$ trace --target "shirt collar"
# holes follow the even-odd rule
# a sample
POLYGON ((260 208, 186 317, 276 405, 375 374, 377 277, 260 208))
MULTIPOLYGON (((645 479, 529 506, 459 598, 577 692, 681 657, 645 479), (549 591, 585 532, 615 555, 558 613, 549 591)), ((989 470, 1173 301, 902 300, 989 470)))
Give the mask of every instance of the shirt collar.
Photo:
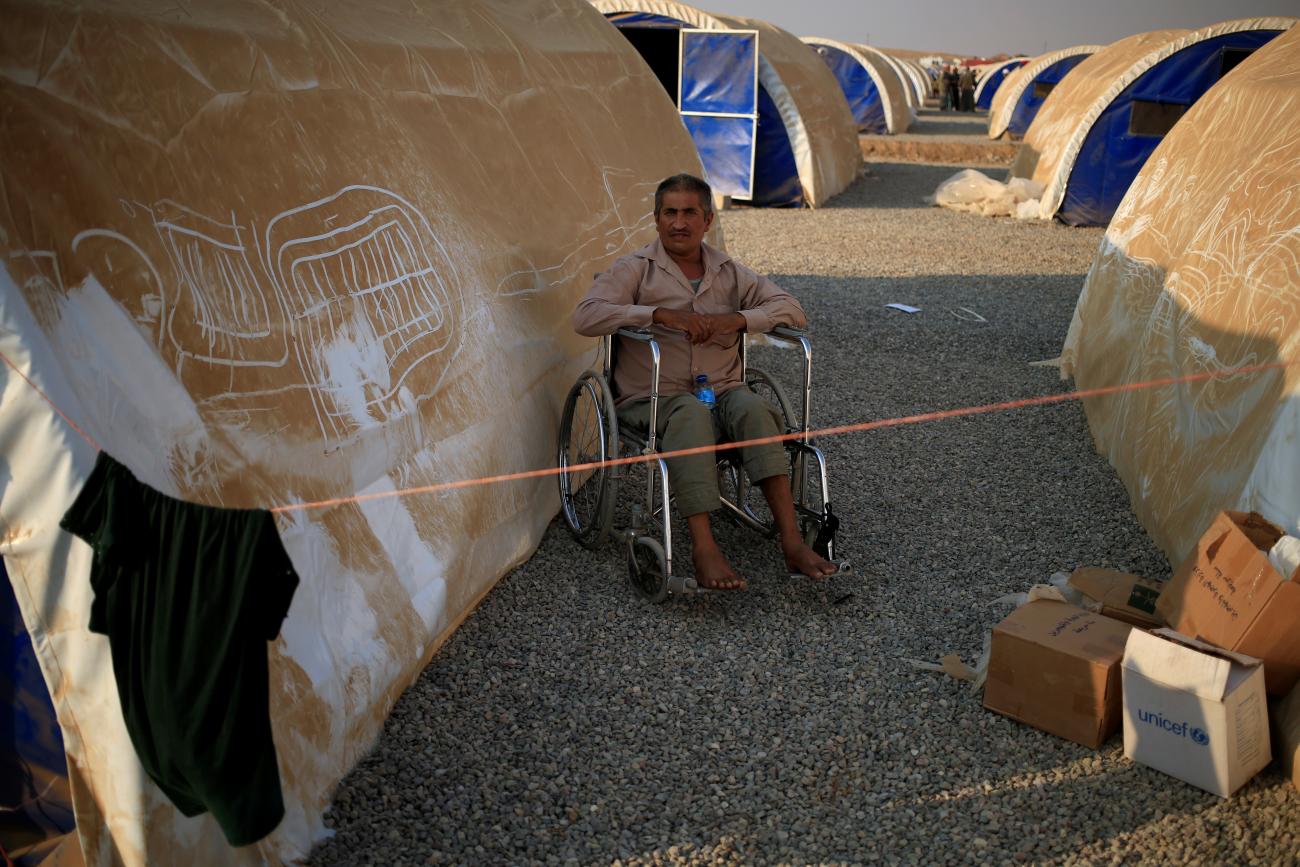
MULTIPOLYGON (((661 238, 656 237, 653 241, 637 251, 634 255, 655 261, 662 267, 673 272, 681 273, 679 269, 669 253, 664 249, 661 238)), ((704 242, 702 246, 702 252, 705 274, 715 271, 732 258, 729 254, 704 242)))

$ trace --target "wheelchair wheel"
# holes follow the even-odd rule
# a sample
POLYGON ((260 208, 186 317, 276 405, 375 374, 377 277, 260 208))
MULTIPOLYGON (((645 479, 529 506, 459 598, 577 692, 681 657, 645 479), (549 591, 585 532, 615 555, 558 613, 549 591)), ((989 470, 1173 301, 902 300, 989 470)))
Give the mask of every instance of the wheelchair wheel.
POLYGON ((595 371, 585 371, 571 388, 563 408, 558 443, 559 491, 564 519, 575 539, 586 547, 595 549, 606 539, 612 524, 617 485, 614 467, 597 467, 570 471, 566 468, 613 459, 618 456, 618 425, 611 391, 604 377, 595 371))
MULTIPOLYGON (((821 517, 825 512, 825 504, 821 495, 821 477, 819 465, 811 456, 803 455, 795 461, 803 461, 804 508, 798 509, 799 525, 806 544, 813 547, 826 522, 821 517)), ((797 490, 794 495, 798 504, 799 498, 797 490)), ((823 551, 818 551, 823 556, 827 556, 823 551)), ((797 465, 795 471, 796 475, 799 470, 797 465)))
POLYGON ((666 555, 664 549, 659 541, 649 536, 634 536, 628 544, 627 556, 629 580, 638 594, 653 603, 663 602, 668 594, 668 581, 666 555))
POLYGON ((746 384, 760 397, 779 409, 784 420, 785 432, 789 432, 798 429, 798 422, 790 402, 784 390, 776 380, 760 369, 750 366, 746 372, 746 384))
MULTIPOLYGON (((721 495, 743 512, 744 518, 729 511, 724 513, 733 520, 746 525, 768 536, 774 536, 776 531, 773 517, 762 493, 749 479, 740 464, 732 459, 719 464, 719 484, 721 495)), ((749 366, 746 372, 746 384, 760 397, 779 410, 782 417, 783 433, 788 433, 796 429, 795 415, 783 388, 769 375, 760 369, 749 366)))

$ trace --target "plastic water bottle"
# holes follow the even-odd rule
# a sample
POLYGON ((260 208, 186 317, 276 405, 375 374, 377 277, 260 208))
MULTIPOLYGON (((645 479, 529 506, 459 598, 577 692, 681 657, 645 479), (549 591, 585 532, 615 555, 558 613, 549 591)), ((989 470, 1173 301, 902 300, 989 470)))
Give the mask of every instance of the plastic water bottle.
POLYGON ((709 383, 707 375, 700 374, 695 377, 695 385, 694 392, 698 399, 711 410, 716 408, 716 397, 713 389, 709 383))

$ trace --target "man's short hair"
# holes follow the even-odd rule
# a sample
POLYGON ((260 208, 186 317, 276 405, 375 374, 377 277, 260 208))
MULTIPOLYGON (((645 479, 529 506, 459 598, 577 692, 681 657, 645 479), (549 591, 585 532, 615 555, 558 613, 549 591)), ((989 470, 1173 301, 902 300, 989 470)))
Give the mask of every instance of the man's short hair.
POLYGON ((712 193, 710 185, 706 181, 687 173, 679 173, 663 180, 656 189, 654 203, 654 213, 657 218, 661 210, 663 195, 668 192, 694 192, 698 194, 703 214, 707 217, 713 212, 712 193))

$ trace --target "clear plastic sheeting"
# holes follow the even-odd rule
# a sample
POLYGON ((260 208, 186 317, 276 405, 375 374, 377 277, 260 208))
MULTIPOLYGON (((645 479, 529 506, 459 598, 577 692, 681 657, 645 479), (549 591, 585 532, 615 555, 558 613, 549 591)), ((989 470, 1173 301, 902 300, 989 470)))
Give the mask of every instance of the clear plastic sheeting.
POLYGON ((1256 511, 1294 537, 1300 534, 1300 232, 1300 32, 1292 28, 1245 59, 1187 111, 1138 173, 1112 220, 1084 284, 1062 352, 1061 372, 1083 390, 1194 376, 1202 379, 1090 398, 1083 403, 1097 448, 1113 465, 1128 490, 1136 516, 1173 563, 1182 562, 1220 509, 1256 511))
POLYGON ((336 784, 374 743, 393 704, 443 641, 506 571, 529 557, 558 506, 553 478, 481 487, 441 495, 386 496, 412 488, 552 465, 558 409, 595 345, 574 335, 568 316, 596 272, 653 238, 653 193, 658 180, 677 171, 701 172, 695 149, 663 87, 630 44, 582 0, 444 0, 438 3, 160 4, 138 0, 72 6, 52 1, 6 5, 0 39, 0 351, 13 366, 0 365, 0 442, 4 442, 0 550, 62 729, 78 835, 87 865, 242 865, 296 862, 327 834, 322 817, 336 784), (106 636, 89 633, 91 548, 57 527, 96 460, 92 440, 161 493, 204 505, 263 508, 337 499, 330 507, 277 513, 280 536, 301 580, 279 636, 267 645, 270 716, 287 812, 280 826, 259 844, 232 851, 210 814, 186 819, 144 773, 125 729, 106 636))
POLYGON ((964 169, 942 182, 931 197, 926 198, 927 203, 946 208, 989 216, 1009 216, 1018 219, 1038 219, 1038 200, 1043 190, 1042 185, 1027 179, 1017 178, 1007 182, 999 181, 973 169, 964 169))

